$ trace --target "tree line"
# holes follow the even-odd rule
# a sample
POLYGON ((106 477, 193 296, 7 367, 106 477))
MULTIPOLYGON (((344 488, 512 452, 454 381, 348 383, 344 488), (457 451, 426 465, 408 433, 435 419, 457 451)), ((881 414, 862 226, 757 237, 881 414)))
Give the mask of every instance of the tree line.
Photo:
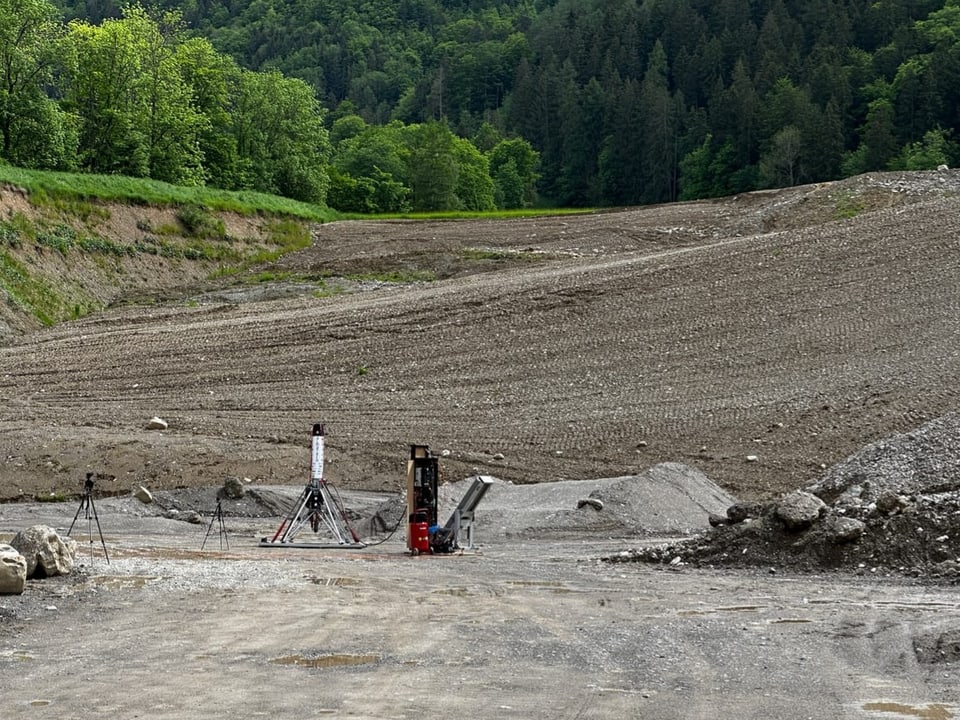
POLYGON ((0 0, 0 160, 23 167, 145 177, 183 185, 208 185, 233 190, 251 189, 356 212, 404 212, 412 210, 490 210, 534 203, 537 155, 525 140, 502 137, 490 128, 477 139, 484 141, 483 151, 441 122, 371 126, 343 106, 337 119, 330 118, 308 82, 273 69, 249 70, 215 48, 209 40, 189 32, 180 12, 148 10, 134 3, 96 24, 77 18, 65 24, 58 9, 46 0, 0 0))
MULTIPOLYGON (((160 60, 170 50, 187 100, 173 103, 194 112, 160 114, 146 88, 139 93, 152 125, 127 121, 80 92, 88 81, 75 62, 106 61, 104 50, 86 44, 112 22, 133 22, 138 11, 118 9, 112 0, 60 0, 66 46, 40 83, 25 126, 52 128, 44 144, 8 144, 9 100, 16 84, 5 79, 0 102, 5 160, 50 164, 68 154, 77 133, 76 167, 101 171, 165 173, 172 179, 319 197, 362 211, 432 207, 481 209, 540 203, 561 206, 640 204, 719 195, 838 178, 873 170, 930 168, 959 163, 960 0, 363 0, 346 4, 340 0, 160 0, 169 10, 156 22, 160 39, 138 41, 136 81, 165 77, 160 60), (302 123, 279 111, 281 98, 308 110, 302 123), (100 148, 106 129, 126 136, 126 144, 100 148), (174 143, 177 130, 196 140, 192 144, 174 143), (293 138, 268 134, 295 130, 293 138)), ((0 7, 45 6, 44 0, 0 0, 0 7)))

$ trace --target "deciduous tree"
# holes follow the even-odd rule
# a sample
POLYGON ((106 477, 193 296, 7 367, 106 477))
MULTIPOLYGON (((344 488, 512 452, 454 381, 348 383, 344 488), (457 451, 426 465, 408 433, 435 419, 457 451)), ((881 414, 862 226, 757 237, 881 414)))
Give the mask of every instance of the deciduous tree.
POLYGON ((46 0, 0 0, 0 157, 19 165, 42 168, 70 168, 75 160, 75 136, 72 119, 63 114, 56 103, 45 93, 45 87, 51 83, 55 66, 64 59, 62 43, 63 27, 56 8, 46 0))

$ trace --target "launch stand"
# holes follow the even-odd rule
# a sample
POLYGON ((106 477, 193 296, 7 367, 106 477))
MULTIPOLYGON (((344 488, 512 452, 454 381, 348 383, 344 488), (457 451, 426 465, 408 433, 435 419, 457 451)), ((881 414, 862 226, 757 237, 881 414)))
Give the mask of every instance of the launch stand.
POLYGON ((271 539, 263 538, 260 543, 261 547, 277 546, 303 548, 360 548, 365 547, 348 523, 343 507, 333 496, 323 476, 324 456, 324 428, 322 424, 314 424, 312 436, 312 463, 311 478, 292 509, 271 539), (298 540, 298 535, 307 524, 317 539, 310 541, 298 540))

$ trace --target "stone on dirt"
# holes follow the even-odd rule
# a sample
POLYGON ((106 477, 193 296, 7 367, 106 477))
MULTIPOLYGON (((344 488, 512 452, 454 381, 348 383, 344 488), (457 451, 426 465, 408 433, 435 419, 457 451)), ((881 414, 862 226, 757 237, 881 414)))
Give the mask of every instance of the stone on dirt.
POLYGON ((0 594, 4 595, 15 594, 22 594, 24 589, 27 575, 27 566, 26 559, 12 546, 5 544, 0 544, 0 594))
POLYGON ((242 499, 246 493, 246 489, 242 481, 239 477, 230 477, 226 479, 222 488, 222 492, 224 497, 232 499, 242 499))
POLYGON ((797 491, 787 495, 777 504, 776 515, 788 529, 797 530, 809 527, 819 518, 826 505, 819 497, 807 492, 797 491))
POLYGON ((76 541, 69 537, 61 538, 53 528, 43 525, 35 525, 16 533, 10 544, 25 558, 26 564, 27 578, 66 575, 72 571, 76 563, 77 545, 76 541))
POLYGON ((193 524, 201 524, 203 519, 199 512, 192 510, 171 509, 164 512, 163 516, 168 519, 193 524))
POLYGON ((153 497, 149 490, 142 486, 140 486, 134 493, 134 497, 142 503, 145 504, 151 504, 153 501, 153 497))

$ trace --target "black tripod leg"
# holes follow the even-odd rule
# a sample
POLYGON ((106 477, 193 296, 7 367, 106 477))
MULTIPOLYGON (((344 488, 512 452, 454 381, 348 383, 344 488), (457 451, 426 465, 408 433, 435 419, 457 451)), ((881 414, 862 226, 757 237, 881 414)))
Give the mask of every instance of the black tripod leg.
POLYGON ((89 500, 89 505, 92 510, 93 517, 97 526, 99 535, 107 564, 111 563, 110 562, 105 542, 96 509, 92 497, 89 500))
POLYGON ((229 550, 229 540, 222 511, 222 510, 218 504, 218 510, 217 514, 219 519, 219 526, 221 541, 221 549, 223 549, 224 543, 229 550))
POLYGON ((68 537, 70 535, 77 520, 81 511, 83 510, 85 506, 87 501, 87 497, 83 496, 78 507, 72 522, 71 523, 67 532, 68 537))
MULTIPOLYGON (((211 519, 204 537, 204 539, 201 545, 201 550, 203 550, 206 542, 212 529, 214 522, 216 518, 216 512, 211 519)), ((218 507, 219 509, 219 504, 218 507)))
MULTIPOLYGON (((218 500, 217 506, 209 524, 201 548, 202 551, 203 549, 212 529, 214 522, 218 522, 218 528, 220 539, 220 549, 224 550, 224 539, 226 536, 226 530, 223 518, 222 505, 220 501, 218 500)), ((227 548, 229 548, 229 543, 227 540, 227 548)))

